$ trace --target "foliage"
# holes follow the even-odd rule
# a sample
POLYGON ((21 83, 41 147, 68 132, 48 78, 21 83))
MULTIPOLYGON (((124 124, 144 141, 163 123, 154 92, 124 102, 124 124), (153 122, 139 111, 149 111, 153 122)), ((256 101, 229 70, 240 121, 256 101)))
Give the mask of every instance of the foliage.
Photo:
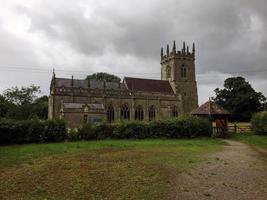
POLYGON ((22 121, 6 120, 2 119, 0 122, 0 144, 4 145, 9 144, 33 143, 54 142, 58 142, 63 141, 66 137, 66 128, 64 120, 58 120, 60 119, 42 121, 38 120, 26 120, 22 121))
POLYGON ((88 75, 86 78, 86 80, 97 80, 109 82, 119 82, 121 79, 119 77, 112 74, 105 73, 103 72, 98 72, 100 73, 95 73, 91 75, 88 75))
POLYGON ((32 86, 27 87, 23 87, 19 89, 18 87, 14 87, 5 91, 3 95, 0 95, 0 118, 23 120, 38 118, 39 119, 47 119, 48 113, 48 98, 47 96, 43 96, 38 98, 36 96, 40 91, 38 86, 30 85, 32 86))
POLYGON ((95 133, 95 127, 90 123, 89 123, 82 125, 78 130, 78 132, 80 136, 81 139, 84 140, 92 140, 97 139, 97 135, 95 133))
POLYGON ((148 123, 139 121, 123 121, 116 123, 114 126, 113 137, 119 139, 141 139, 148 138, 149 136, 149 134, 148 123))
POLYGON ((164 120, 153 121, 149 122, 137 121, 121 121, 114 124, 110 124, 104 123, 94 126, 90 124, 86 124, 79 128, 78 131, 79 138, 86 140, 107 139, 133 139, 156 138, 183 138, 185 137, 190 138, 202 136, 206 136, 210 137, 212 133, 212 129, 211 124, 207 119, 190 116, 185 116, 187 117, 182 117, 164 120))
POLYGON ((9 110, 9 103, 5 98, 4 96, 0 95, 0 118, 2 118, 6 116, 9 110))
POLYGON ((238 121, 249 121, 253 113, 260 111, 264 109, 264 104, 266 103, 266 99, 263 95, 262 93, 258 92, 255 91, 250 84, 250 83, 245 80, 245 78, 241 77, 233 77, 225 80, 224 85, 224 89, 215 88, 215 95, 214 101, 223 107, 227 110, 232 114, 231 120, 238 121))
POLYGON ((67 132, 67 140, 70 141, 76 141, 81 140, 81 138, 77 128, 72 128, 74 129, 69 129, 67 132))
POLYGON ((29 118, 37 117, 39 119, 47 119, 48 117, 48 98, 47 96, 43 96, 38 98, 31 104, 31 109, 30 113, 29 118))
POLYGON ((114 124, 103 123, 94 125, 89 123, 83 125, 77 129, 66 131, 65 122, 59 119, 42 121, 36 119, 34 120, 17 121, 11 120, 0 120, 0 144, 34 143, 55 142, 59 142, 65 140, 73 141, 78 140, 92 140, 115 139, 133 139, 156 138, 191 138, 203 136, 211 136, 212 131, 211 124, 208 120, 201 118, 188 116, 186 117, 182 117, 171 119, 150 122, 134 121, 121 121, 114 124))
POLYGON ((5 90, 3 96, 10 102, 16 105, 21 105, 28 104, 32 103, 37 96, 35 95, 39 93, 40 93, 40 88, 41 87, 32 85, 28 87, 24 87, 18 88, 17 86, 9 89, 5 90))
POLYGON ((109 123, 103 122, 99 124, 96 124, 95 128, 94 130, 97 137, 97 139, 101 140, 102 139, 111 139, 113 137, 112 134, 114 130, 114 125, 109 123))
POLYGON ((156 137, 178 138, 186 137, 189 138, 201 136, 206 136, 210 137, 212 133, 212 129, 211 124, 207 119, 196 117, 190 116, 186 116, 184 117, 174 118, 166 120, 155 121, 151 123, 150 130, 150 135, 156 137))
POLYGON ((255 133, 265 135, 267 135, 267 111, 263 111, 265 112, 260 112, 253 115, 251 121, 252 127, 255 132, 255 133))

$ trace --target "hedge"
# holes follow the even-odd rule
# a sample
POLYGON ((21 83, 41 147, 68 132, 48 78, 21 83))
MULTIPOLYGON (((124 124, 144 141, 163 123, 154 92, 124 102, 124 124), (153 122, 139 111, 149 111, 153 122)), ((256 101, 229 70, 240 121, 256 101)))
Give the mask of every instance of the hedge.
POLYGON ((54 119, 56 120, 48 120, 44 121, 36 120, 16 121, 12 120, 0 120, 0 145, 7 144, 11 144, 34 143, 57 142, 63 141, 66 137, 66 128, 64 120, 54 119))
POLYGON ((264 112, 260 112, 253 115, 251 120, 252 128, 255 133, 263 135, 267 135, 267 111, 262 111, 264 112))
POLYGON ((60 119, 43 121, 37 120, 18 121, 2 120, 0 122, 0 144, 10 144, 33 143, 58 142, 66 140, 70 141, 85 140, 121 139, 133 139, 156 138, 190 138, 202 136, 211 136, 212 132, 211 124, 207 119, 190 116, 182 117, 148 122, 140 121, 120 121, 113 124, 103 123, 95 125, 87 124, 75 129, 66 130, 65 122, 60 119))
POLYGON ((77 131, 70 130, 68 134, 69 135, 68 140, 75 140, 73 135, 76 135, 76 140, 81 139, 85 140, 114 139, 133 139, 156 138, 192 138, 196 137, 205 136, 210 137, 212 134, 212 130, 211 123, 207 119, 190 116, 185 116, 187 117, 182 117, 164 120, 160 120, 148 122, 138 121, 122 121, 112 124, 102 123, 94 126, 87 124, 81 127, 77 131))

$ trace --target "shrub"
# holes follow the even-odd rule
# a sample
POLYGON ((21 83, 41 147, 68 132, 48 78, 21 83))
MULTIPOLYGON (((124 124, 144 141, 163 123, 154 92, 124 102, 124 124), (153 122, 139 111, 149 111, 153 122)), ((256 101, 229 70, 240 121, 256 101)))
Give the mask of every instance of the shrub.
POLYGON ((83 140, 96 140, 97 138, 97 136, 95 132, 95 127, 90 123, 86 123, 88 124, 83 124, 78 130, 79 137, 83 140))
POLYGON ((54 119, 56 120, 48 120, 44 122, 45 124, 45 125, 42 136, 43 138, 42 137, 43 142, 57 142, 64 141, 64 140, 66 137, 66 126, 64 120, 58 119, 54 119))
POLYGON ((61 120, 46 120, 48 121, 32 120, 19 121, 9 120, 1 120, 0 123, 0 144, 14 144, 29 143, 52 142, 58 142, 63 141, 66 137, 66 129, 65 122, 61 120))
POLYGON ((110 124, 105 122, 101 122, 103 123, 97 124, 95 127, 95 131, 94 129, 97 139, 101 140, 102 139, 112 139, 113 137, 114 124, 110 124))
POLYGON ((200 136, 211 136, 212 132, 212 129, 211 124, 207 119, 196 117, 190 116, 186 116, 184 117, 174 118, 165 120, 155 121, 150 123, 150 135, 153 137, 177 138, 180 138, 185 137, 190 138, 200 136))
POLYGON ((255 132, 255 133, 265 135, 267 135, 267 111, 263 111, 265 112, 260 112, 253 115, 251 120, 252 128, 255 132))
POLYGON ((67 138, 65 138, 69 141, 76 141, 81 140, 81 138, 79 132, 77 128, 72 128, 74 129, 69 129, 67 132, 67 138))
POLYGON ((149 135, 148 126, 146 122, 136 121, 120 121, 114 125, 114 129, 113 134, 114 138, 121 139, 140 139, 147 138, 149 135))

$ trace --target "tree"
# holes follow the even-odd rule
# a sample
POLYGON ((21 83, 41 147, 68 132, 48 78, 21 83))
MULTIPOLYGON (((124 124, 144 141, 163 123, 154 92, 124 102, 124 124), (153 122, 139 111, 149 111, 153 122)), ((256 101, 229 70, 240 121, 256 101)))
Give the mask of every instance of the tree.
POLYGON ((47 119, 48 117, 48 98, 47 96, 43 96, 38 98, 31 104, 32 105, 30 118, 31 117, 36 117, 40 119, 47 119))
POLYGON ((0 95, 0 118, 1 118, 5 117, 9 109, 9 105, 8 101, 3 97, 5 96, 0 95))
POLYGON ((36 98, 38 93, 40 93, 40 87, 38 86, 32 85, 28 87, 24 87, 18 88, 17 86, 9 89, 5 90, 3 95, 7 101, 16 105, 20 106, 25 104, 29 104, 33 102, 36 98))
POLYGON ((40 91, 39 86, 38 86, 30 85, 32 86, 19 88, 17 87, 13 87, 9 89, 5 90, 3 95, 0 95, 0 118, 2 117, 21 120, 32 118, 47 119, 48 111, 48 97, 44 96, 37 98, 37 94, 41 92, 40 91))
POLYGON ((224 89, 215 88, 215 96, 214 101, 223 107, 227 110, 232 113, 231 120, 246 121, 250 120, 253 113, 263 110, 266 103, 266 99, 262 93, 255 91, 252 87, 249 82, 248 82, 242 77, 234 77, 228 78, 224 81, 224 89))
POLYGON ((119 82, 121 79, 119 77, 112 74, 105 73, 103 72, 98 72, 100 73, 95 73, 91 75, 88 75, 86 78, 86 80, 97 80, 111 82, 119 82))

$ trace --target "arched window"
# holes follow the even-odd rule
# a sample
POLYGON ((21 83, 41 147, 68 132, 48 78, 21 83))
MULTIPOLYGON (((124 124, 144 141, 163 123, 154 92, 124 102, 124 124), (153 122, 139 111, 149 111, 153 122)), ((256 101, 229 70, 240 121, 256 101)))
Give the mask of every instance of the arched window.
POLYGON ((166 69, 166 74, 167 78, 171 78, 171 70, 170 66, 167 66, 166 69))
POLYGON ((154 110, 156 110, 154 105, 153 105, 149 107, 149 121, 155 120, 156 115, 156 111, 154 110))
POLYGON ((135 120, 141 120, 141 122, 144 118, 144 114, 143 107, 140 105, 136 107, 135 112, 135 120))
POLYGON ((178 111, 177 106, 173 106, 171 110, 171 116, 174 117, 178 117, 178 111))
POLYGON ((130 119, 130 112, 129 108, 127 104, 124 104, 121 109, 121 119, 125 119, 128 120, 130 119))
POLYGON ((112 104, 109 104, 108 108, 107 106, 107 121, 110 123, 114 122, 114 106, 113 108, 112 104))
POLYGON ((187 70, 185 64, 182 64, 181 69, 181 77, 184 78, 187 76, 187 70))

